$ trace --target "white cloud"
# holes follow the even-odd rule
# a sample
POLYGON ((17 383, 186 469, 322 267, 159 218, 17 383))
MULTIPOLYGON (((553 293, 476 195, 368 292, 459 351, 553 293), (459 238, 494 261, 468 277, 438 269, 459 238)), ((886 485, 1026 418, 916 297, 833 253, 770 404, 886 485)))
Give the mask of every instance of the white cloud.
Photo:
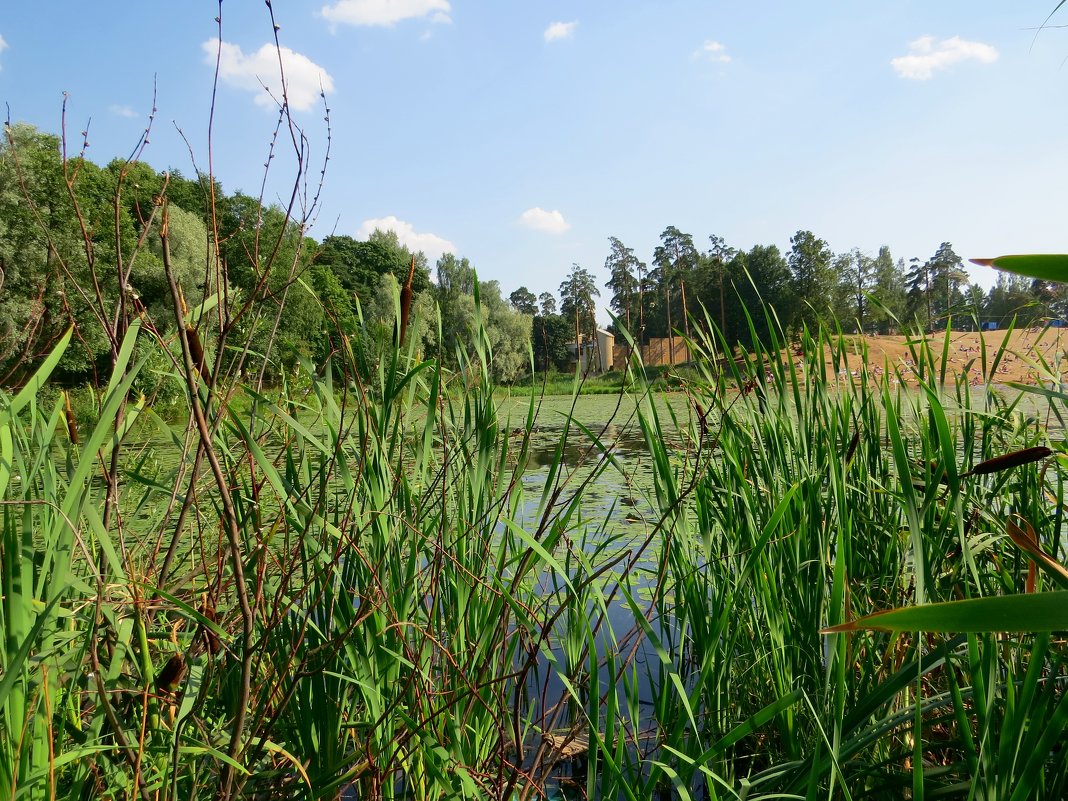
POLYGON ((321 9, 321 15, 330 22, 362 26, 391 26, 403 20, 427 17, 434 23, 447 23, 452 21, 448 13, 452 10, 448 0, 339 0, 333 4, 325 6, 321 9))
POLYGON ((545 42, 550 42, 565 39, 572 38, 578 25, 578 21, 562 22, 557 21, 550 24, 544 31, 543 35, 545 42))
POLYGON ((272 44, 265 44, 254 53, 246 55, 237 44, 209 40, 202 44, 206 63, 215 65, 217 49, 219 53, 219 75, 223 82, 233 87, 253 92, 256 104, 271 108, 281 101, 281 84, 279 78, 279 52, 284 70, 288 99, 291 108, 302 111, 310 109, 316 102, 321 92, 331 93, 334 89, 333 79, 324 69, 303 55, 285 47, 277 48, 272 44))
POLYGON ((570 227, 559 210, 548 211, 538 207, 534 207, 523 212, 518 219, 519 224, 529 228, 551 234, 561 234, 568 230, 570 227))
POLYGON ((692 55, 695 60, 700 59, 718 63, 729 63, 731 60, 731 55, 727 54, 725 46, 720 42, 713 40, 706 40, 692 55))
MULTIPOLYGON (((0 36, 0 52, 2 52, 8 48, 8 45, 2 36, 0 36)), ((0 64, 0 70, 2 70, 2 64, 0 64)))
POLYGON ((939 41, 928 35, 918 38, 909 44, 909 54, 893 58, 890 63, 893 69, 900 77, 913 80, 929 80, 936 71, 943 70, 959 62, 972 60, 990 64, 998 59, 998 52, 993 46, 984 43, 966 41, 957 36, 939 41))
POLYGON ((422 251, 431 263, 435 261, 444 253, 450 252, 455 253, 457 249, 453 243, 432 233, 421 233, 416 231, 411 223, 401 220, 391 215, 386 217, 365 220, 361 225, 356 234, 356 239, 367 239, 376 229, 395 232, 400 243, 413 252, 422 251))
POLYGON ((108 109, 115 115, 126 118, 136 118, 138 115, 136 111, 125 105, 112 104, 108 109))

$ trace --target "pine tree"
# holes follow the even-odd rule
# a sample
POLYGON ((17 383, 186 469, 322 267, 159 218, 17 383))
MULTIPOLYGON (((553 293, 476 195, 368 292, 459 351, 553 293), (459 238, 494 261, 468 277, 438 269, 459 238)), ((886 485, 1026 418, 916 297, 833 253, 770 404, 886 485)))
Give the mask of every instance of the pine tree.
MULTIPOLYGON (((673 309, 676 287, 678 287, 685 334, 689 336, 689 324, 686 291, 687 280, 694 276, 699 262, 699 256, 691 235, 682 232, 674 226, 669 226, 661 235, 661 245, 655 249, 653 261, 656 266, 651 276, 663 298, 666 321, 665 336, 673 337, 673 309)), ((671 355, 674 349, 669 347, 669 362, 673 362, 671 355)))
POLYGON ((609 237, 611 251, 605 262, 605 267, 609 273, 609 280, 606 285, 613 293, 610 303, 612 309, 622 321, 629 333, 634 333, 633 324, 641 317, 638 305, 640 298, 638 274, 644 267, 634 255, 633 250, 624 246, 617 237, 609 237))
MULTIPOLYGON (((596 323, 594 298, 600 295, 593 276, 590 272, 577 264, 573 264, 571 271, 559 289, 561 296, 561 311, 563 316, 574 321, 575 331, 575 341, 580 353, 583 334, 596 340, 596 323)), ((578 361, 581 366, 581 356, 578 361)))

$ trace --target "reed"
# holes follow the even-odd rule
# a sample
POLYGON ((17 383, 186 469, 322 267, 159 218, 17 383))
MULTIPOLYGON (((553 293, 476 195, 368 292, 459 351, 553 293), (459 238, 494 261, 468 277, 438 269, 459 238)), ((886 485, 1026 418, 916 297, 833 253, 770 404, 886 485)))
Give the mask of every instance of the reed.
POLYGON ((1018 797, 1055 797, 1062 787, 1064 643, 972 635, 966 638, 914 633, 819 636, 819 631, 863 612, 910 604, 1022 591, 1027 567, 1006 535, 1013 513, 1033 522, 1046 548, 1063 550, 1063 482, 1059 462, 1037 467, 1047 435, 1034 420, 1021 422, 1018 394, 1006 399, 989 383, 1004 348, 994 354, 986 385, 978 391, 946 370, 951 331, 938 344, 916 339, 912 371, 890 370, 879 379, 865 366, 846 373, 847 342, 833 335, 802 336, 794 348, 779 340, 740 359, 721 357, 730 351, 706 318, 706 334, 690 345, 706 375, 691 384, 693 446, 681 462, 656 455, 664 436, 655 413, 642 416, 656 471, 656 500, 666 529, 661 574, 652 615, 670 623, 671 636, 655 643, 661 658, 650 673, 656 721, 647 787, 668 786, 718 797, 756 791, 804 796, 900 793, 1003 797, 1011 784, 1018 797))
POLYGON ((341 353, 334 366, 267 394, 243 387, 206 389, 186 364, 187 403, 201 423, 177 429, 129 400, 146 341, 136 325, 129 332, 95 427, 71 440, 63 398, 43 407, 37 399, 60 350, 16 396, 0 395, 0 475, 4 609, 0 797, 537 798, 559 794, 602 799, 907 796, 1055 798, 1067 790, 1065 644, 1058 636, 868 632, 820 634, 865 613, 909 605, 1049 590, 1055 581, 1029 575, 1030 554, 1012 544, 1027 522, 1036 552, 1063 561, 1064 473, 1058 447, 1018 395, 970 385, 945 371, 950 332, 938 344, 916 337, 911 371, 842 373, 851 343, 831 331, 733 356, 707 318, 690 347, 696 358, 683 413, 658 403, 639 361, 632 362, 618 409, 644 436, 648 479, 632 475, 603 436, 572 415, 560 433, 544 485, 524 481, 531 436, 539 423, 533 394, 518 419, 502 419, 499 392, 488 379, 493 350, 477 319, 454 372, 406 344, 392 349, 372 369, 341 353), (607 471, 621 471, 653 515, 634 535, 584 501, 607 471), (116 448, 122 456, 122 494, 108 524, 101 473, 116 448), (161 434, 150 449, 130 436, 131 427, 149 420, 161 434), (583 468, 570 467, 563 454, 577 443, 587 455, 583 468))

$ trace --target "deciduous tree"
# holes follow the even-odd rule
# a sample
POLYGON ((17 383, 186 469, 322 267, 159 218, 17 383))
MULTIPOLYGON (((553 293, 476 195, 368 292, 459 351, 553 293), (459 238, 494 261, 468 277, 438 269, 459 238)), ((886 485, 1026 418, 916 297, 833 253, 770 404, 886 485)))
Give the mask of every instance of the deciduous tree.
POLYGON ((869 306, 869 315, 880 333, 886 334, 895 333, 905 314, 906 297, 904 260, 894 261, 887 245, 880 248, 873 265, 873 284, 870 295, 875 302, 869 306))
POLYGON ((761 342, 767 345, 771 342, 771 333, 765 315, 765 309, 770 309, 783 326, 788 322, 793 303, 790 268, 777 247, 773 245, 756 245, 747 252, 735 254, 729 263, 729 269, 733 279, 733 290, 738 302, 736 323, 727 335, 731 342, 740 341, 752 347, 753 331, 761 342), (750 329, 747 315, 752 318, 753 330, 750 329))
POLYGON ((528 315, 533 316, 538 313, 537 298, 534 294, 523 285, 510 294, 509 299, 512 305, 515 310, 528 315))
MULTIPOLYGON (((853 248, 842 262, 840 277, 847 296, 847 312, 862 333, 865 330, 869 316, 869 292, 873 288, 875 277, 875 260, 857 248, 853 248)), ((842 320, 843 325, 847 322, 842 320)))
POLYGON ((827 322, 831 312, 830 300, 833 296, 836 280, 832 265, 833 254, 827 243, 808 230, 799 230, 791 239, 791 249, 788 259, 792 275, 793 290, 796 300, 796 316, 793 324, 799 328, 803 326, 814 329, 827 322))

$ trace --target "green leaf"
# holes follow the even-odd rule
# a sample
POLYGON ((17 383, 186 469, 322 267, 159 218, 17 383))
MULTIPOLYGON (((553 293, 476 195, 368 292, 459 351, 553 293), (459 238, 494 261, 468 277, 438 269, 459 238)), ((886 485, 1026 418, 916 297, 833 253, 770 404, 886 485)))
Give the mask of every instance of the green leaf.
POLYGON ((52 622, 50 614, 59 600, 58 596, 51 599, 39 616, 18 650, 6 660, 6 670, 0 682, 0 708, 4 705, 13 685, 22 675, 22 668, 28 657, 31 650, 39 646, 38 638, 45 626, 52 622))
POLYGON ((793 691, 781 697, 757 712, 744 721, 733 728, 702 755, 698 761, 703 763, 722 753, 745 737, 755 732, 786 710, 800 701, 803 696, 802 689, 794 689, 793 691))
POLYGON ((845 624, 824 629, 822 633, 850 632, 863 630, 904 631, 945 631, 967 633, 1002 632, 1039 632, 1068 630, 1068 591, 990 597, 901 608, 873 614, 845 624))
POLYGON ((37 395, 59 363, 70 341, 74 328, 69 328, 48 356, 43 362, 34 375, 14 397, 0 416, 0 421, 13 417, 33 398, 37 395))
POLYGON ((1068 282, 1068 255, 1062 254, 1033 254, 1031 255, 1009 255, 986 259, 980 258, 969 260, 973 263, 1048 281, 1063 282, 1068 282))

